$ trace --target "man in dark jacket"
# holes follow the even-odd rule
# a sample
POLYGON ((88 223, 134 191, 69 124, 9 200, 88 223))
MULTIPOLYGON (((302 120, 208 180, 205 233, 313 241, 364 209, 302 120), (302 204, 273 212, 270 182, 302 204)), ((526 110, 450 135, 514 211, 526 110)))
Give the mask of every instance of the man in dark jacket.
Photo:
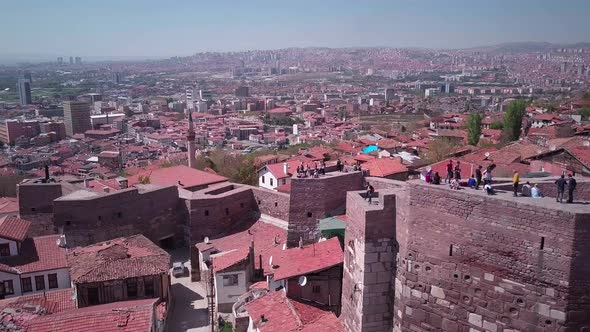
POLYGON ((557 194, 556 201, 562 203, 564 195, 565 187, 567 182, 564 175, 560 175, 562 176, 557 180, 556 179, 555 183, 557 186, 557 194))
POLYGON ((568 196, 567 203, 573 203, 573 199, 574 191, 576 187, 577 183, 572 174, 568 174, 568 196))

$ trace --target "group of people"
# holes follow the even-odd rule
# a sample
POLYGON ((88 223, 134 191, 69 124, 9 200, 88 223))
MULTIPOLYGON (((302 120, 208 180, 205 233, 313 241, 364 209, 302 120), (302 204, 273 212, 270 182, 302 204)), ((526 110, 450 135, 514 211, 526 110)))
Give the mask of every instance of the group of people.
MULTIPOLYGON (((490 165, 484 170, 482 166, 480 165, 471 176, 468 180, 467 183, 470 188, 477 189, 483 184, 485 189, 489 194, 493 194, 492 181, 492 172, 495 166, 496 165, 490 165)), ((449 185, 452 189, 458 190, 460 186, 461 176, 461 164, 459 160, 455 163, 450 159, 446 166, 447 174, 444 182, 449 185)), ((434 172, 431 168, 425 175, 425 182, 437 185, 441 183, 441 178, 439 172, 434 172)))
MULTIPOLYGON (((344 167, 348 165, 345 160, 344 164, 339 158, 336 163, 336 167, 337 171, 344 172, 348 172, 348 169, 344 167)), ((354 171, 362 171, 362 169, 360 161, 357 161, 357 162, 353 164, 352 169, 354 171)))
POLYGON ((573 203, 573 199, 575 188, 576 190, 577 183, 575 179, 572 174, 568 174, 568 179, 566 180, 564 175, 562 174, 560 178, 555 181, 555 183, 557 186, 557 194, 556 201, 562 203, 563 201, 566 186, 568 191, 568 195, 566 203, 573 203))
POLYGON ((325 171, 326 165, 324 161, 322 161, 318 168, 318 163, 316 162, 313 169, 311 169, 308 163, 305 167, 303 163, 303 161, 297 168, 297 177, 300 178, 309 177, 311 176, 318 179, 319 175, 325 175, 325 171))

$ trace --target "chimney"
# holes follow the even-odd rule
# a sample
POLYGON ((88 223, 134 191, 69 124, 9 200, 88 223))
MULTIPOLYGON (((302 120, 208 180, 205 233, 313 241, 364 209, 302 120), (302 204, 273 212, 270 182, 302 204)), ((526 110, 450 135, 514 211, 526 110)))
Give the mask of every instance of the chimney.
POLYGON ((299 248, 303 248, 303 239, 301 236, 299 240, 299 246, 298 244, 299 248))
POLYGON ((104 193, 110 193, 110 188, 108 187, 104 187, 103 190, 104 193))
POLYGON ((252 273, 255 273, 256 269, 255 264, 254 245, 254 241, 252 239, 251 241, 249 251, 249 259, 251 260, 252 266, 252 273))
POLYGON ((84 186, 85 188, 89 188, 89 181, 90 181, 86 176, 84 179, 84 186))
POLYGON ((283 163, 283 168, 284 174, 288 174, 288 168, 289 168, 287 163, 285 163, 287 162, 283 163))
POLYGON ((45 181, 48 182, 50 177, 49 172, 49 166, 47 165, 44 166, 45 177, 45 181))

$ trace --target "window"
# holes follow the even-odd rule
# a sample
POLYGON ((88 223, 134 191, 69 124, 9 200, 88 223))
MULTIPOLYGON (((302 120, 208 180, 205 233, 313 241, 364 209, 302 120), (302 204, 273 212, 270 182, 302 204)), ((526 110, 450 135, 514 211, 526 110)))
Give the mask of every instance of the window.
POLYGON ((205 210, 204 213, 205 216, 209 216, 209 211, 207 210, 205 210))
POLYGON ((226 208, 225 211, 226 215, 229 215, 229 208, 226 208))
POLYGON ((118 218, 122 218, 122 212, 118 212, 117 215, 118 218))
POLYGON ((14 288, 13 281, 11 280, 7 280, 3 282, 4 285, 5 295, 10 295, 14 294, 14 288))
POLYGON ((45 280, 43 275, 39 276, 35 276, 35 287, 37 291, 46 289, 45 288, 45 280))
POLYGON ((144 278, 144 285, 145 293, 145 297, 154 297, 154 287, 153 280, 152 278, 146 279, 148 278, 144 278))
POLYGON ((22 278, 21 280, 22 288, 22 292, 24 293, 28 292, 32 292, 32 285, 31 278, 29 277, 25 278, 22 278))
POLYGON ((312 213, 310 212, 308 212, 307 215, 308 218, 311 218, 312 217, 312 213))
POLYGON ((10 250, 9 243, 2 243, 4 244, 0 244, 0 256, 4 257, 5 256, 10 256, 10 250))
POLYGON ((48 285, 49 289, 59 288, 58 287, 58 283, 57 274, 48 274, 48 285))
POLYGON ((287 180, 285 179, 283 179, 282 182, 283 185, 286 185, 287 184, 287 180))
POLYGON ((261 181, 264 185, 265 182, 265 176, 262 176, 261 181))
POLYGON ((273 186, 273 180, 274 179, 270 178, 270 186, 273 186))
POLYGON ((321 289, 319 285, 314 285, 312 288, 312 292, 318 294, 316 293, 320 293, 321 289))
POLYGON ((87 289, 88 293, 88 304, 91 305, 95 305, 99 304, 98 287, 90 287, 87 289))
POLYGON ((129 298, 138 296, 137 295, 137 284, 135 280, 127 280, 127 295, 129 298))
POLYGON ((223 278, 223 286, 237 286, 238 284, 238 276, 237 274, 234 274, 230 275, 224 275, 223 278))
POLYGON ((99 221, 102 220, 102 216, 99 215, 98 218, 99 221))

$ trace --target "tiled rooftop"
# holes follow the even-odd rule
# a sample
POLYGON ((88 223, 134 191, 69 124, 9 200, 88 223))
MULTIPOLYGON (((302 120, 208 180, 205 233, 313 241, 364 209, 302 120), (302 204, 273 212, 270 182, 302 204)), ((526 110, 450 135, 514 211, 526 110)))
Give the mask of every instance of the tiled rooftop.
POLYGON ((20 218, 15 216, 7 216, 3 217, 0 217, 0 237, 6 239, 18 241, 23 241, 30 226, 31 222, 20 218))

